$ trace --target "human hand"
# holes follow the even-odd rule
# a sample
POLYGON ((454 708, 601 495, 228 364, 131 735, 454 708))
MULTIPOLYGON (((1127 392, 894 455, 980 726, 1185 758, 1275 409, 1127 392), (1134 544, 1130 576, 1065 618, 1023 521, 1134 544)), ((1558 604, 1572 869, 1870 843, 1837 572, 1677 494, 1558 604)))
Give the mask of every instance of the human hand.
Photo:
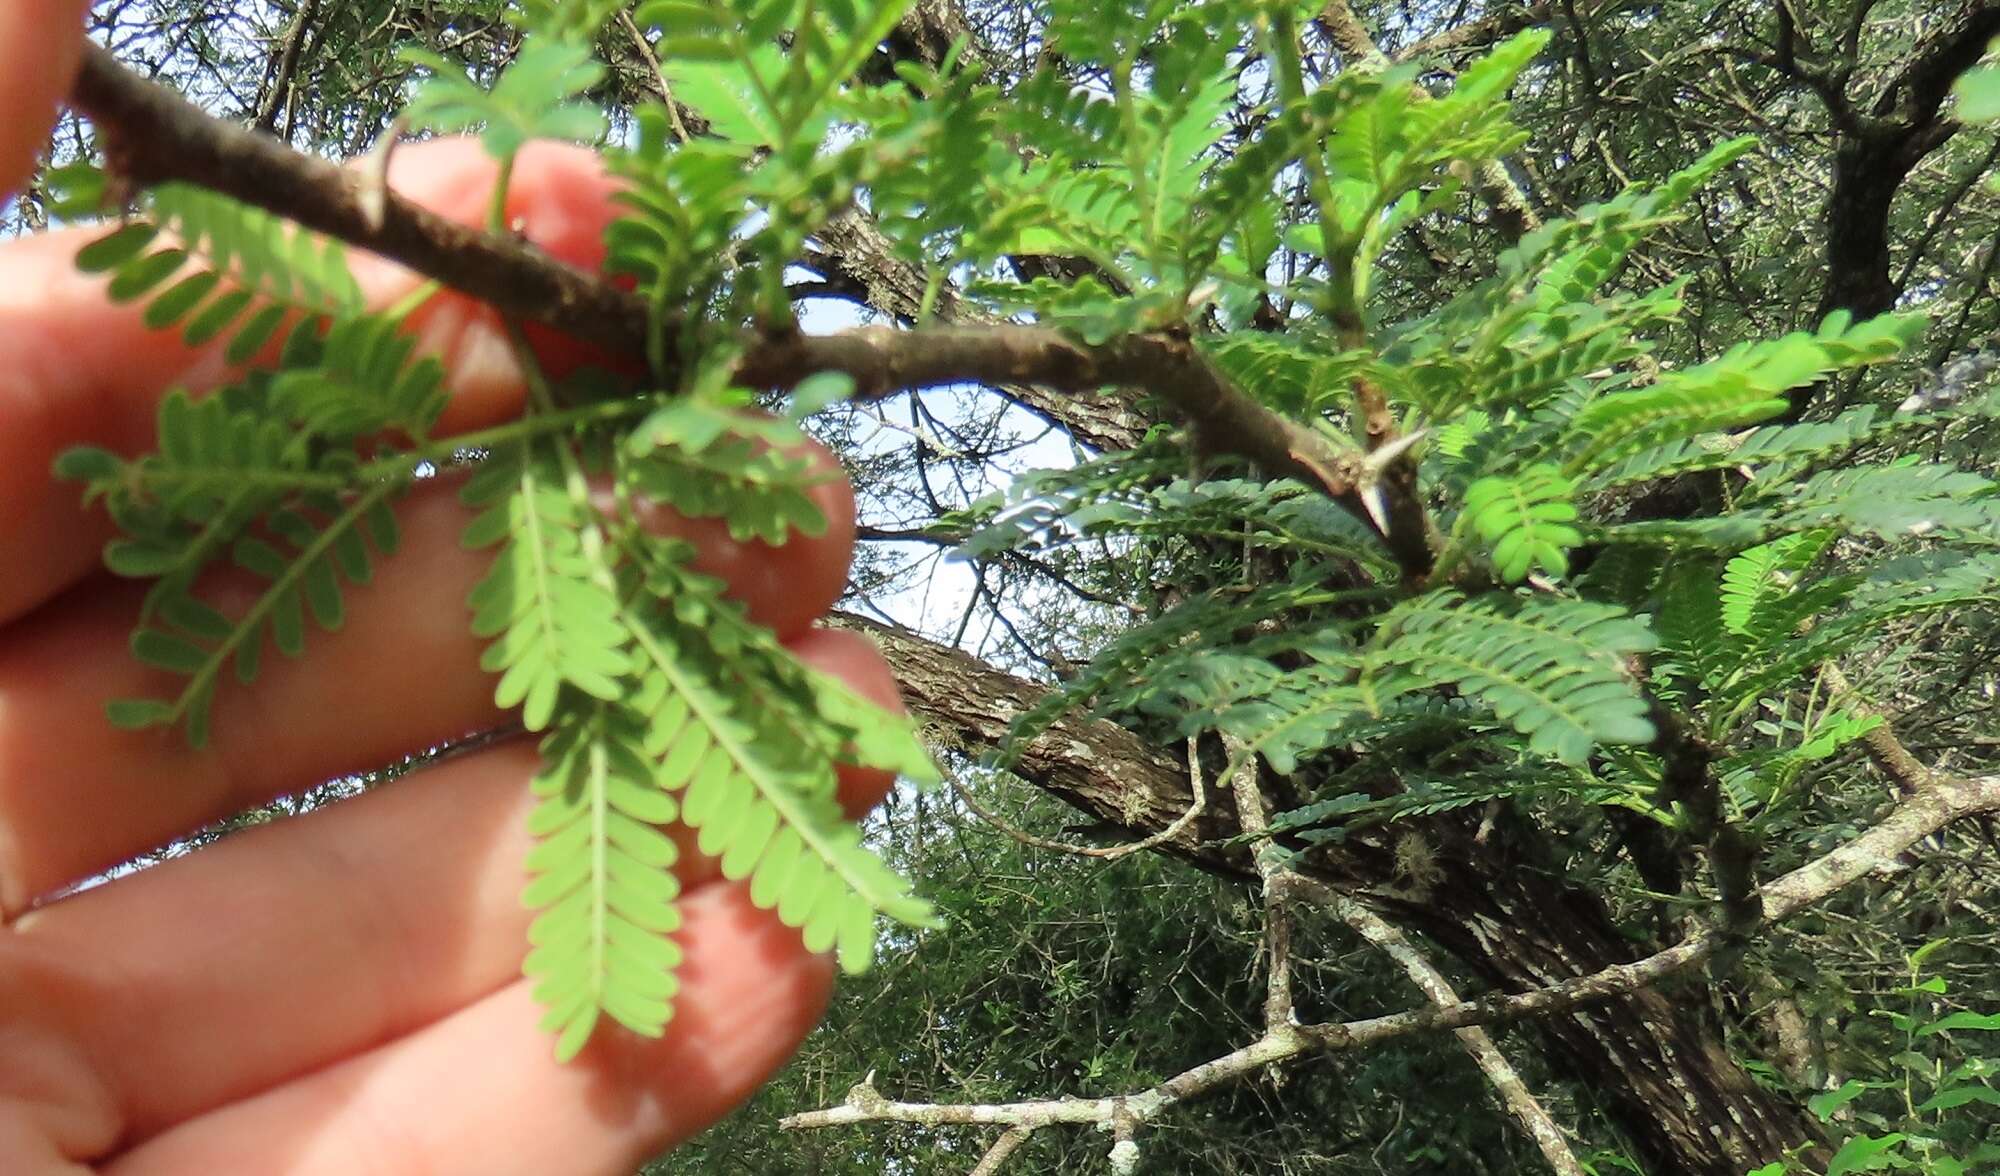
MULTIPOLYGON (((683 842, 684 963, 674 1019, 658 1042, 606 1029, 574 1064, 558 1066, 519 968, 529 914, 519 904, 534 749, 520 740, 489 747, 351 801, 239 834, 163 864, 51 902, 61 888, 248 806, 499 723, 462 603, 485 563, 457 542, 466 517, 446 486, 412 494, 400 510, 405 543, 370 585, 351 588, 343 629, 316 637, 304 661, 271 660, 255 688, 218 697, 211 746, 193 753, 168 732, 115 732, 102 717, 104 699, 161 693, 162 682, 124 649, 140 592, 92 570, 110 527, 47 473, 57 452, 85 442, 131 454, 151 445, 153 406, 166 387, 214 385, 222 364, 144 326, 71 265, 82 236, 59 233, 0 245, 0 848, 0 1172, 42 1173, 624 1172, 726 1114, 790 1055, 825 1003, 832 968, 683 842)), ((660 519, 702 547, 703 562, 804 658, 884 705, 895 699, 887 668, 861 638, 811 629, 840 590, 853 543, 852 493, 843 482, 815 489, 831 521, 826 535, 775 548, 731 542, 719 526, 660 519)), ((42 66, 74 56, 77 2, 0 0, 0 109, 39 112, 0 123, 0 192, 20 182, 65 76, 42 66)), ((449 294, 432 300, 412 322, 450 370, 453 399, 440 433, 480 427, 519 411, 523 386, 492 312, 449 294)), ((522 155, 508 207, 530 238, 577 265, 596 264, 608 186, 587 152, 538 147, 522 155)), ((444 141, 398 152, 390 181, 407 195, 470 224, 481 218, 495 169, 474 144, 444 141)), ((357 275, 379 305, 409 292, 415 279, 390 265, 356 259, 357 275)), ((842 798, 852 813, 874 803, 889 783, 881 774, 842 770, 842 798)), ((204 589, 225 607, 244 587, 222 579, 204 589)))

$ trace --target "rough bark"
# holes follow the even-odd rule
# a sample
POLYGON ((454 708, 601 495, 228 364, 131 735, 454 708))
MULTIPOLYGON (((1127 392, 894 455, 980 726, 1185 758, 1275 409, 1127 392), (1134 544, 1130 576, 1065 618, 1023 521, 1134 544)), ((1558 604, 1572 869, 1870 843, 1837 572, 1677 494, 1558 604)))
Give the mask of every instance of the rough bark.
MULTIPOLYGON (((1536 1023, 1550 1060, 1570 1078, 1597 1093, 1654 1173, 1735 1176, 1820 1137, 1802 1107, 1758 1086, 1730 1053, 1699 992, 1649 990, 1536 1023)), ((1427 935, 1495 988, 1516 993, 1641 957, 1646 947, 1618 928, 1600 899, 1537 859, 1534 830, 1502 822, 1481 841, 1473 825, 1448 819, 1425 826, 1430 867, 1400 887, 1396 846, 1356 844, 1344 860, 1323 862, 1307 874, 1380 909, 1397 923, 1427 935)), ((1027 747, 1015 773, 1095 819, 1140 835, 1162 829, 1187 810, 1191 794, 1184 765, 1122 726, 1070 716, 1027 747)), ((842 617, 838 622, 867 632, 879 642, 931 737, 974 752, 997 745, 1016 716, 1044 696, 1046 688, 995 669, 960 651, 858 617, 842 617)), ((1255 868, 1247 851, 1215 848, 1237 831, 1224 805, 1160 847, 1203 871, 1255 882, 1255 868)))

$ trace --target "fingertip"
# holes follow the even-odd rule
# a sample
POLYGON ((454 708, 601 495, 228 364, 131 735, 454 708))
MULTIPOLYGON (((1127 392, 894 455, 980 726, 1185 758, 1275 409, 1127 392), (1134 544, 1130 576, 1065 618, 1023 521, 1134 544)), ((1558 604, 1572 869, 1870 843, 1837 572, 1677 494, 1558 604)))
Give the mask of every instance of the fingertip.
POLYGON ((848 629, 813 628, 786 640, 787 648, 808 666, 839 678, 865 700, 896 715, 908 714, 893 671, 873 640, 865 634, 848 629))
MULTIPOLYGON (((871 639, 861 633, 838 629, 813 629, 787 642, 787 647, 806 665, 839 678, 863 699, 898 716, 907 713, 892 670, 871 639)), ((849 818, 858 818, 881 803, 897 779, 893 772, 847 764, 837 765, 840 801, 849 818)))
POLYGON ((104 1169, 108 1176, 149 1176, 200 1171, 282 1171, 295 1176, 351 1174, 358 1156, 392 1156, 397 1171, 500 1172, 628 1172, 704 1130, 748 1100, 794 1053, 823 1013, 833 989, 833 963, 804 949, 798 932, 753 905, 741 884, 706 886, 683 896, 680 941, 685 955, 672 1019, 660 1038, 639 1037, 605 1021, 584 1051, 569 1064, 557 1064, 528 980, 513 983, 413 1033, 190 1120, 126 1153, 104 1169))
MULTIPOLYGON (((510 179, 504 213, 510 230, 560 260, 580 268, 596 270, 605 262, 604 229, 618 212, 612 197, 618 182, 594 151, 567 143, 534 140, 520 149, 510 179)), ((405 146, 391 155, 387 181, 397 193, 452 221, 471 226, 482 226, 488 214, 492 189, 499 176, 499 162, 473 137, 448 137, 405 146)))
POLYGON ((836 766, 839 799, 844 813, 851 819, 858 819, 880 805, 887 797, 895 782, 896 774, 878 769, 842 764, 836 766))
POLYGON ((669 1108, 679 1104, 666 1133, 668 1146, 679 1144, 736 1108, 787 1062, 826 1011, 837 973, 831 956, 806 950, 798 931, 782 923, 775 911, 758 908, 750 899, 746 883, 718 883, 693 890, 682 897, 684 962, 677 973, 681 988, 666 1036, 656 1042, 615 1032, 600 1034, 579 1059, 622 1089, 651 1089, 669 1108), (707 1095, 691 1098, 690 1071, 705 1072, 707 1095))
POLYGON ((809 439, 803 449, 811 464, 808 476, 815 479, 807 492, 824 517, 825 527, 816 535, 793 531, 785 544, 773 545, 757 539, 739 540, 731 535, 726 521, 718 518, 690 518, 658 504, 640 503, 637 509, 642 524, 654 532, 686 540, 696 546, 695 569, 726 582, 731 597, 744 603, 751 618, 787 639, 807 633, 844 591, 855 545, 856 517, 853 488, 830 449, 809 439))
POLYGON ((0 111, 8 112, 0 121, 0 200, 10 196, 32 174, 37 156, 46 144, 59 101, 69 89, 80 59, 83 42, 82 17, 88 6, 87 0, 13 0, 0 4, 0 111))
MULTIPOLYGON (((536 140, 523 147, 517 156, 503 213, 509 229, 558 260, 590 272, 602 268, 606 255, 603 233, 618 211, 612 198, 618 183, 594 151, 568 144, 536 140)), ((443 361, 452 398, 438 427, 446 434, 493 426, 519 413, 526 388, 501 316, 492 307, 453 290, 430 297, 408 320, 423 349, 443 361)), ((391 155, 387 182, 401 195, 450 220, 474 227, 485 223, 500 164, 472 137, 451 137, 409 145, 391 155)), ((532 323, 522 326, 545 374, 558 381, 591 364, 622 375, 637 376, 635 364, 532 323)), ((417 279, 401 267, 376 257, 357 258, 356 273, 374 305, 389 305, 415 286, 417 279)))

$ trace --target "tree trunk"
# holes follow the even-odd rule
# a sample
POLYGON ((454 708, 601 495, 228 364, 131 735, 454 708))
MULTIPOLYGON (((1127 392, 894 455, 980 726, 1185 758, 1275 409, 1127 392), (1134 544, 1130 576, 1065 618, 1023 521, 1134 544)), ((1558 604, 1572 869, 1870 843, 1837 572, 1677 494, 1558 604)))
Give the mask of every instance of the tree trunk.
MULTIPOLYGON (((1824 1143, 1815 1121, 1797 1102, 1758 1085, 1730 1054, 1699 976, 1670 981, 1676 990, 1651 989, 1532 1022, 1553 1067, 1599 1097, 1653 1173, 1740 1176, 1800 1145, 1824 1143)), ((1508 991, 1526 991, 1648 954, 1654 947, 1621 933, 1599 896, 1569 882, 1537 858, 1535 830, 1502 822, 1475 846, 1472 831, 1461 825, 1434 858, 1434 874, 1420 901, 1391 903, 1384 913, 1433 940, 1488 983, 1508 991)))
MULTIPOLYGON (((1821 1137, 1811 1116, 1797 1103, 1758 1086, 1730 1054, 1707 1002, 1691 990, 1681 994, 1647 991, 1539 1021, 1535 1027, 1552 1068, 1597 1094, 1652 1173, 1662 1176, 1739 1176, 1821 1137)), ((1359 844, 1336 866, 1313 874, 1427 936, 1496 988, 1520 992, 1640 957, 1648 949, 1621 932, 1596 894, 1568 883, 1533 851, 1538 835, 1524 824, 1501 822, 1482 839, 1470 824, 1446 819, 1423 826, 1429 856, 1418 883, 1396 887, 1399 872, 1407 884, 1409 847, 1359 844)), ((1164 828, 1187 810, 1192 796, 1186 766, 1115 724, 1071 716, 1029 745, 1014 771, 1101 823, 1129 829, 1135 838, 1164 828)), ((1045 695, 1045 688, 997 670, 959 651, 861 618, 841 617, 838 622, 874 635, 896 673, 908 702, 936 741, 975 753, 997 745, 1014 718, 1045 695)), ((1205 871, 1255 880, 1247 852, 1213 847, 1236 831, 1232 820, 1217 808, 1160 848, 1205 871)))

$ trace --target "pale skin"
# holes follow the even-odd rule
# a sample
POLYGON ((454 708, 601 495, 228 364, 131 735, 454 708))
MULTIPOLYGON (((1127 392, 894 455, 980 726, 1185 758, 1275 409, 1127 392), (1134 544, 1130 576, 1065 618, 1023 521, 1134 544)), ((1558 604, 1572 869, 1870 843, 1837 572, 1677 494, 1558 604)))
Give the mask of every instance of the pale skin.
MULTIPOLYGON (((140 589, 96 568, 109 525, 48 474, 55 453, 82 442, 138 453, 151 442, 152 406, 169 386, 212 386, 220 363, 144 326, 70 265, 81 235, 61 233, 0 244, 0 1171, 19 1176, 66 1173, 392 1176, 434 1172, 622 1174, 729 1113, 789 1057, 825 1006, 833 969, 691 851, 683 859, 686 964, 675 1019, 659 1041, 603 1030, 576 1063, 558 1066, 519 968, 529 916, 519 903, 533 745, 513 740, 320 812, 256 829, 71 897, 53 898, 69 885, 243 808, 501 722, 461 604, 483 561, 455 541, 466 516, 447 491, 415 495, 403 506, 404 550, 350 596, 343 630, 314 636, 303 661, 270 660, 257 687, 218 699, 212 747, 194 754, 169 733, 116 733, 101 715, 105 697, 158 693, 169 683, 134 665, 124 645, 140 589)), ((701 544, 704 561, 803 657, 887 705, 896 697, 887 668, 863 639, 814 627, 841 590, 854 538, 851 488, 832 482, 817 490, 832 522, 827 535, 774 548, 733 544, 713 526, 657 520, 701 544)), ((0 0, 0 193, 24 182, 75 65, 83 0, 0 0)), ((520 410, 524 389, 495 317, 465 300, 443 295, 417 316, 420 337, 451 366, 450 431, 497 423, 520 410)), ((508 209, 530 238, 579 265, 596 261, 607 186, 588 153, 542 146, 521 160, 508 209)), ((391 179, 403 193, 470 223, 482 216, 494 168, 472 143, 448 142, 400 151, 391 179)), ((879 774, 842 769, 843 802, 858 812, 878 800, 889 782, 879 774)), ((411 275, 369 262, 360 276, 382 305, 413 288, 411 275)), ((560 368, 574 349, 546 340, 544 357, 560 368)), ((224 603, 244 585, 216 583, 224 603)))

